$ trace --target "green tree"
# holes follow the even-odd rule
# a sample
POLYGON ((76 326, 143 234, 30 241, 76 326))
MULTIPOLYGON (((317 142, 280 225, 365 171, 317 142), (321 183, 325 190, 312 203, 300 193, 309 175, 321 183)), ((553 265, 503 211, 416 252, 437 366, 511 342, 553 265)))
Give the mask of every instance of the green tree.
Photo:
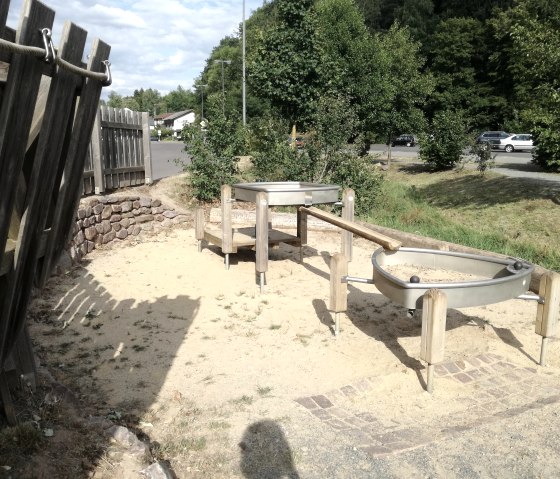
MULTIPOLYGON (((375 132, 385 138, 389 144, 392 137, 399 133, 424 131, 425 125, 425 119, 423 109, 427 99, 433 88, 433 81, 432 76, 421 72, 424 61, 419 51, 420 47, 419 43, 411 39, 408 29, 395 24, 385 33, 376 35, 378 55, 376 59, 380 75, 376 79, 378 92, 377 96, 382 106, 371 111, 370 121, 375 132)), ((389 163, 391 158, 389 152, 389 163)))
POLYGON ((201 201, 210 201, 219 198, 221 186, 225 184, 231 184, 237 171, 238 155, 245 153, 245 134, 239 122, 226 118, 219 113, 210 111, 209 115, 213 120, 209 122, 206 130, 202 130, 196 123, 185 127, 182 133, 185 144, 185 149, 191 156, 190 163, 183 167, 189 173, 187 181, 195 198, 201 201))
POLYGON ((163 101, 166 103, 167 107, 170 111, 177 112, 192 109, 196 106, 196 98, 195 94, 191 91, 184 88, 180 85, 178 85, 177 89, 173 90, 163 97, 163 101))
POLYGON ((312 116, 318 95, 320 75, 318 71, 320 62, 320 54, 315 35, 316 19, 312 10, 313 0, 277 0, 275 4, 277 23, 268 30, 263 32, 255 48, 248 57, 249 83, 251 88, 261 96, 269 100, 272 106, 293 124, 306 125, 312 116))
POLYGON ((560 113, 559 107, 560 75, 560 1, 517 0, 513 8, 500 14, 491 22, 497 42, 501 45, 503 57, 493 56, 496 70, 502 83, 506 86, 510 108, 515 114, 515 123, 533 133, 536 146, 534 161, 541 165, 556 168, 560 167, 560 113), (516 59, 508 63, 506 59, 516 59), (507 34, 502 29, 507 27, 507 34))
POLYGON ((439 23, 430 39, 429 49, 431 53, 430 70, 433 74, 435 81, 435 89, 430 100, 430 111, 463 110, 471 120, 471 124, 478 128, 490 128, 495 121, 501 123, 504 110, 500 110, 502 117, 491 115, 494 110, 493 105, 504 106, 501 97, 495 95, 492 88, 481 73, 486 70, 486 51, 484 27, 480 21, 473 18, 449 18, 439 23))
POLYGON ((123 108, 123 96, 114 91, 111 91, 108 96, 107 104, 109 107, 118 108, 123 108))

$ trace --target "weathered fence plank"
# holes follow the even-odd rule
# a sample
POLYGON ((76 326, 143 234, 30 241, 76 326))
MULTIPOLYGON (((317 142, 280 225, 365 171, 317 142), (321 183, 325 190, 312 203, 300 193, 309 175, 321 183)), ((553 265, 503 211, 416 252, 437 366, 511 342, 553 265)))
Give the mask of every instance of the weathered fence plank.
MULTIPOLYGON (((47 242, 45 256, 40 277, 40 286, 44 285, 49 276, 52 266, 62 252, 71 229, 73 218, 81 193, 81 180, 86 154, 89 146, 91 133, 97 112, 99 99, 102 86, 100 82, 88 78, 84 78, 79 101, 72 130, 72 135, 66 156, 66 166, 64 172, 64 177, 52 216, 51 231, 47 242), (80 132, 87 132, 87 134, 80 134, 80 132)), ((88 70, 99 71, 103 69, 102 62, 109 57, 110 46, 100 40, 96 39, 93 44, 88 65, 88 70)))
POLYGON ((54 58, 47 65, 43 57, 44 46, 42 30, 52 28, 55 12, 36 0, 25 0, 17 32, 5 25, 10 1, 4 0, 0 3, 0 38, 16 44, 0 50, 0 400, 8 421, 12 423, 16 420, 11 401, 9 380, 15 370, 18 378, 24 378, 33 386, 35 382, 35 366, 31 343, 25 328, 25 321, 34 283, 40 277, 44 279, 48 277, 69 232, 80 191, 81 175, 90 139, 91 127, 97 108, 103 80, 108 78, 102 73, 105 68, 102 62, 108 59, 109 47, 96 40, 88 69, 82 72, 70 71, 84 67, 81 61, 88 33, 69 22, 64 26, 61 42, 54 58), (45 252, 49 252, 43 263, 39 264, 45 252))
POLYGON ((136 185, 151 184, 152 180, 151 152, 148 114, 129 110, 100 106, 96 119, 96 123, 92 135, 91 160, 86 163, 84 170, 84 184, 83 189, 85 194, 94 192, 99 195, 109 189, 114 189, 136 185))

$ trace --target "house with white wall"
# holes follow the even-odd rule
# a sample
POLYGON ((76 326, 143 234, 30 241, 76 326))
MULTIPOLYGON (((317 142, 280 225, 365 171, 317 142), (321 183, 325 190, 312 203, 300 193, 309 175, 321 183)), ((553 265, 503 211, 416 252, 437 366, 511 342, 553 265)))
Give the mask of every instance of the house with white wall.
POLYGON ((175 137, 182 130, 184 126, 194 123, 195 119, 195 114, 193 110, 187 110, 173 113, 165 113, 155 116, 154 121, 155 125, 173 130, 175 137))

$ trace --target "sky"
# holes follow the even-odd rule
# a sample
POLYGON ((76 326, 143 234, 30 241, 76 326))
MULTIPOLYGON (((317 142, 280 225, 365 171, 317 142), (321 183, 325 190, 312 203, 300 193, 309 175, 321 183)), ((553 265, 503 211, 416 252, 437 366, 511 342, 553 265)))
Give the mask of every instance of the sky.
MULTIPOLYGON (((52 34, 54 46, 58 47, 64 22, 69 20, 89 33, 83 61, 86 62, 93 38, 99 38, 111 46, 110 62, 113 79, 112 85, 103 89, 102 98, 106 98, 112 90, 123 96, 131 96, 136 88, 155 89, 164 95, 180 86, 191 90, 195 78, 200 75, 211 52, 223 37, 236 33, 243 18, 243 0, 40 0, 47 6, 56 12, 52 34)), ((11 0, 7 24, 16 30, 24 0, 11 0)), ((263 4, 263 0, 245 0, 245 17, 249 18, 252 12, 263 4)))

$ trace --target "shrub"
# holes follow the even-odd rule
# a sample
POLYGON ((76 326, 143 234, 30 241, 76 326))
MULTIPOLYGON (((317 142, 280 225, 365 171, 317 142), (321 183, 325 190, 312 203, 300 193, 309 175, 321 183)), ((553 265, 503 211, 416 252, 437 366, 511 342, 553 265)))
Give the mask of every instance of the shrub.
POLYGON ((469 140, 466 131, 466 123, 461 113, 448 110, 436 113, 430 125, 430 134, 421 134, 420 141, 420 149, 419 153, 421 160, 436 170, 441 170, 453 168, 456 164, 460 162, 463 156, 463 149, 468 146, 469 140))
POLYGON ((189 173, 188 180, 193 195, 197 200, 208 202, 219 198, 222 184, 231 184, 237 171, 238 155, 245 151, 246 137, 244 129, 238 126, 238 122, 234 122, 219 115, 214 115, 214 119, 208 126, 206 131, 201 130, 199 126, 195 124, 184 127, 183 134, 185 149, 191 156, 190 164, 183 164, 183 169, 189 173))
POLYGON ((330 178, 330 182, 339 185, 344 188, 352 188, 356 194, 355 213, 360 216, 365 216, 369 215, 374 207, 383 183, 384 177, 382 173, 375 167, 367 157, 361 157, 350 154, 341 153, 338 158, 337 167, 333 172, 330 178))
POLYGON ((471 153, 474 157, 474 161, 476 164, 477 170, 482 176, 490 168, 494 167, 496 155, 492 153, 491 149, 489 145, 484 143, 480 144, 474 143, 470 149, 471 153))

